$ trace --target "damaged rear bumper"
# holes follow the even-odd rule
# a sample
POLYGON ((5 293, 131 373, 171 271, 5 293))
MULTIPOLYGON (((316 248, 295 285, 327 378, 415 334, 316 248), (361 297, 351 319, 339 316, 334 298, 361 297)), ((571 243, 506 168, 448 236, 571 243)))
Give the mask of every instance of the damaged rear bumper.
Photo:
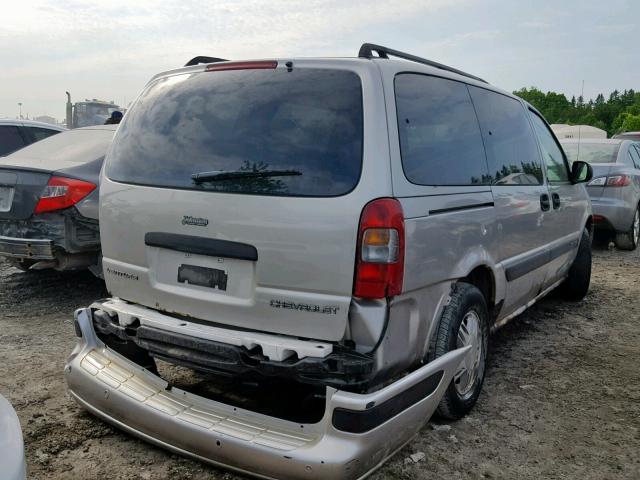
POLYGON ((39 260, 52 260, 55 258, 54 253, 53 241, 46 239, 29 239, 0 236, 0 256, 4 256, 13 258, 39 260))
POLYGON ((327 342, 303 340, 294 337, 238 330, 218 326, 197 324, 191 319, 178 320, 170 315, 117 299, 110 299, 94 303, 91 307, 93 314, 93 327, 99 338, 107 346, 122 354, 121 343, 137 346, 140 353, 145 352, 152 357, 199 371, 231 377, 245 377, 254 373, 262 378, 278 377, 312 385, 329 386, 342 390, 357 391, 364 390, 372 375, 374 361, 372 356, 357 352, 353 349, 327 342))
POLYGON ((321 421, 311 424, 300 424, 242 409, 204 398, 170 386, 165 381, 108 348, 99 340, 94 330, 91 309, 81 309, 76 312, 77 345, 65 365, 65 377, 71 394, 80 405, 104 420, 147 441, 181 454, 240 472, 263 478, 294 479, 353 479, 367 476, 415 435, 433 413, 450 382, 455 370, 469 347, 453 351, 422 367, 380 390, 366 394, 356 394, 327 387, 325 411, 321 421))
POLYGON ((84 217, 73 207, 59 212, 52 212, 35 215, 29 218, 21 220, 4 218, 0 219, 0 256, 11 258, 18 261, 31 263, 41 262, 42 268, 55 268, 59 270, 70 270, 86 268, 97 263, 100 250, 99 225, 97 220, 84 217))

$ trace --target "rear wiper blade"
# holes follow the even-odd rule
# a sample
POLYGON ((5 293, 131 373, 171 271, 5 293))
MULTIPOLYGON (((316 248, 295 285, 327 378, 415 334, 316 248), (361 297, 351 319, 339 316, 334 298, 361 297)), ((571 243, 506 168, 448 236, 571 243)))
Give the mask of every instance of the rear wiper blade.
POLYGON ((215 171, 195 173, 190 176, 195 184, 213 181, 221 181, 234 179, 275 177, 286 176, 298 176, 302 175, 302 172, 295 170, 274 170, 252 171, 215 171))

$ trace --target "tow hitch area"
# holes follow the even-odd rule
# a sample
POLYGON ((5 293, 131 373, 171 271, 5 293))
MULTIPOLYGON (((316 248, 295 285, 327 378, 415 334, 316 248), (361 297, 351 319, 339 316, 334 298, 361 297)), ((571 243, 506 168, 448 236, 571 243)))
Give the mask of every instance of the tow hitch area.
POLYGON ((327 387, 324 415, 318 423, 298 423, 273 417, 205 398, 171 386, 164 380, 105 346, 94 332, 91 308, 77 310, 75 321, 78 344, 68 359, 64 372, 71 395, 83 407, 102 419, 145 440, 173 451, 219 466, 261 478, 288 479, 351 479, 364 478, 383 463, 414 436, 432 415, 451 380, 456 369, 469 347, 455 350, 418 369, 380 390, 365 394, 358 394, 327 387))

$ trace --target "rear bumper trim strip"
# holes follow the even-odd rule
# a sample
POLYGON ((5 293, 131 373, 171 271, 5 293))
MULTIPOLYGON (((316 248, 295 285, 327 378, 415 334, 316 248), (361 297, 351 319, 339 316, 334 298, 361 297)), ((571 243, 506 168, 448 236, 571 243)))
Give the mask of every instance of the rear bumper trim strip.
POLYGON ((186 235, 158 232, 149 232, 145 234, 145 244, 149 246, 169 249, 187 253, 252 261, 258 261, 258 253, 256 248, 252 245, 231 241, 186 235))
POLYGON ((432 394, 437 388, 440 383, 444 372, 440 371, 435 373, 409 388, 400 394, 386 401, 379 405, 373 405, 365 411, 356 411, 340 408, 334 410, 332 422, 335 428, 342 431, 354 433, 363 433, 372 430, 386 421, 405 410, 422 399, 432 394))

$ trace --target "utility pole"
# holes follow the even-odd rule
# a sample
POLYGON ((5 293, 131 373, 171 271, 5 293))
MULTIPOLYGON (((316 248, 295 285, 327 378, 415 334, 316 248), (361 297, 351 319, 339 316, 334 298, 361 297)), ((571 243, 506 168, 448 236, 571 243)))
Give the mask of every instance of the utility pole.
POLYGON ((19 109, 19 119, 22 119, 22 102, 20 102, 18 103, 19 109))

